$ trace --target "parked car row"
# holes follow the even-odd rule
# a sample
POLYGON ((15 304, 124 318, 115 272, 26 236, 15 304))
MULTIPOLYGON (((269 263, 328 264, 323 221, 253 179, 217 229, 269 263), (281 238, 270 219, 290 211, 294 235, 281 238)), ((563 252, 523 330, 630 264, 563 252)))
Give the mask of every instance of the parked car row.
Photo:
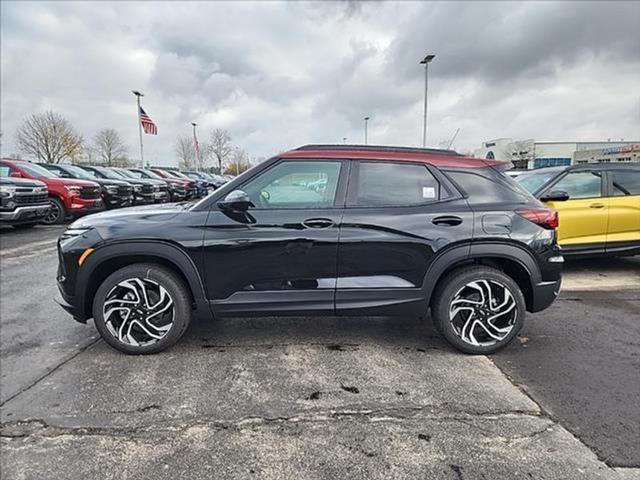
POLYGON ((167 168, 126 168, 35 163, 18 160, 1 159, 0 164, 0 222, 19 228, 30 228, 38 223, 51 224, 61 224, 67 219, 102 210, 157 203, 173 202, 201 198, 227 182, 225 178, 200 172, 183 172, 167 168))

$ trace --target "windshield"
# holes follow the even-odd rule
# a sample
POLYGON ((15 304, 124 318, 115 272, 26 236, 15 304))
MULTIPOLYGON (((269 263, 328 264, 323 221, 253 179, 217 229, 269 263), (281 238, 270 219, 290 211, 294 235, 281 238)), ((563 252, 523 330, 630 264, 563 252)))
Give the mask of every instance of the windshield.
POLYGON ((22 163, 17 166, 29 174, 37 178, 59 178, 54 173, 38 165, 27 163, 22 163))
POLYGON ((64 166, 63 170, 65 170, 74 176, 74 177, 82 179, 95 179, 95 176, 92 175, 85 170, 76 166, 64 166))
POLYGON ((537 172, 524 173, 514 178, 514 181, 521 185, 525 189, 529 192, 533 193, 537 191, 552 178, 557 174, 557 171, 541 171, 537 172))
POLYGON ((96 170, 102 175, 106 178, 118 180, 122 180, 123 177, 117 173, 107 168, 101 167, 96 167, 96 170))
POLYGON ((175 177, 186 179, 188 179, 190 178, 180 172, 173 170, 168 170, 167 172, 175 177))
POLYGON ((132 172, 128 170, 124 169, 116 169, 115 171, 123 177, 126 178, 140 178, 140 176, 137 176, 132 172))

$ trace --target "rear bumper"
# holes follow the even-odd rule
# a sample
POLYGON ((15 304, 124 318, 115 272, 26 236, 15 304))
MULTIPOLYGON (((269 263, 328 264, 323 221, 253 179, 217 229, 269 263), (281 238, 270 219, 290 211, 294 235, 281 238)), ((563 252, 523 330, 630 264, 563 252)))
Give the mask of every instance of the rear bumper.
POLYGON ((552 281, 541 282, 533 286, 532 302, 530 310, 532 313, 541 311, 547 308, 555 301, 559 294, 561 287, 561 278, 556 279, 558 280, 552 281))
POLYGON ((48 203, 44 205, 34 205, 17 207, 12 211, 6 211, 0 212, 0 221, 13 223, 25 221, 37 221, 46 215, 50 208, 48 203))

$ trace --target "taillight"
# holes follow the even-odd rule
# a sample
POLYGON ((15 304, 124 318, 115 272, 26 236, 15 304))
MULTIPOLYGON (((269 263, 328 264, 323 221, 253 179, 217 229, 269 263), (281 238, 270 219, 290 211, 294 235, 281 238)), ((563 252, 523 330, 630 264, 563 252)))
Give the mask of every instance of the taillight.
POLYGON ((545 208, 533 208, 529 209, 519 209, 515 212, 520 216, 546 229, 552 230, 558 228, 559 224, 559 218, 558 213, 556 210, 545 208))

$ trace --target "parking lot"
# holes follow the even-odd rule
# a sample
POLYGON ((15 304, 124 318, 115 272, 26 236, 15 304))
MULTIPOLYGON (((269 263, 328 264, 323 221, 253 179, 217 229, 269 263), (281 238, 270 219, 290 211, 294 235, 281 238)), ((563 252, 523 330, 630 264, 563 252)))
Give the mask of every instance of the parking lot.
POLYGON ((54 303, 56 262, 55 239, 65 227, 38 227, 29 231, 1 230, 1 344, 2 472, 10 478, 180 478, 188 468, 191 478, 397 478, 506 479, 519 478, 640 479, 640 258, 572 261, 567 266, 561 298, 548 310, 528 317, 528 323, 510 347, 491 357, 468 356, 455 352, 440 339, 426 318, 323 318, 233 319, 194 324, 175 348, 156 356, 133 357, 120 354, 98 339, 94 326, 76 323, 54 303))

